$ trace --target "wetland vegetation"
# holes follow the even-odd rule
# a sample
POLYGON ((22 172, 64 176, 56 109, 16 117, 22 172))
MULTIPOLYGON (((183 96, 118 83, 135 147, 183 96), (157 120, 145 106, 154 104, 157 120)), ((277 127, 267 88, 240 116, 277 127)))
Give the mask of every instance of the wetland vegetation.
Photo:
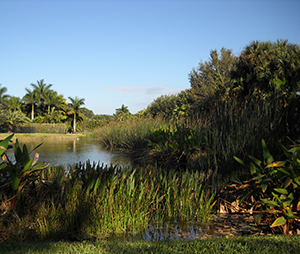
MULTIPOLYGON (((86 136, 109 148, 121 150, 132 159, 133 167, 122 167, 103 165, 89 161, 70 165, 68 169, 39 163, 33 151, 31 160, 26 146, 15 145, 15 163, 6 159, 5 152, 13 136, 7 137, 0 145, 2 157, 1 170, 1 216, 0 229, 2 241, 39 240, 102 240, 109 236, 127 233, 138 234, 150 225, 162 225, 165 221, 186 222, 207 222, 219 211, 252 213, 255 226, 263 225, 268 229, 259 233, 300 234, 300 149, 299 142, 300 132, 299 101, 300 67, 300 49, 298 45, 290 44, 286 41, 268 42, 255 41, 246 46, 238 57, 229 50, 211 51, 210 59, 191 71, 189 76, 192 87, 176 95, 167 95, 157 98, 144 110, 134 115, 123 104, 113 116, 84 117, 84 111, 80 111, 77 130, 90 129, 86 136)), ((240 246, 234 238, 226 245, 222 239, 212 239, 205 242, 188 243, 183 246, 199 247, 212 244, 220 245, 222 250, 229 250, 232 243, 249 251, 253 248, 246 236, 240 240, 245 242, 240 246)), ((285 244, 291 243, 289 238, 274 238, 252 238, 258 241, 275 241, 285 239, 285 244)), ((146 252, 158 246, 149 244, 150 248, 143 246, 126 248, 140 248, 146 252)), ((106 251, 116 248, 104 243, 106 251)), ((266 247, 276 252, 275 247, 269 243, 266 247)), ((297 247, 292 244, 289 249, 296 252, 297 247)), ((176 250, 181 243, 172 245, 176 250)), ((73 125, 75 118, 72 110, 73 125)), ((44 107, 41 100, 40 109, 44 107)))

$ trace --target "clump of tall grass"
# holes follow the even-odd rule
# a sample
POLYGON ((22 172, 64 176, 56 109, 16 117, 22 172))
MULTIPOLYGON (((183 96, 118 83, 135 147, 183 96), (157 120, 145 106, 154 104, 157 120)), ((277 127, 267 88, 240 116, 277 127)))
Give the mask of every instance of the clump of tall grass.
POLYGON ((248 159, 248 155, 258 156, 261 152, 260 140, 265 139, 272 148, 272 154, 280 154, 280 149, 278 141, 285 142, 285 137, 295 138, 299 137, 299 100, 286 100, 281 97, 277 97, 262 99, 251 96, 240 99, 234 96, 222 100, 212 100, 203 111, 201 118, 206 120, 211 124, 207 131, 207 140, 206 147, 207 155, 207 160, 203 161, 199 161, 200 167, 214 168, 225 175, 234 172, 237 165, 232 156, 238 156, 246 160, 248 159))
POLYGON ((19 193, 14 205, 7 210, 10 220, 5 220, 1 217, 0 227, 9 235, 9 239, 58 239, 99 238, 124 232, 137 233, 148 227, 150 221, 163 222, 168 220, 177 221, 204 221, 209 219, 211 210, 214 205, 214 192, 209 184, 212 173, 170 172, 157 167, 139 168, 121 168, 88 162, 81 164, 77 164, 70 167, 66 175, 64 168, 47 168, 42 171, 39 178, 32 189, 19 193))
POLYGON ((156 119, 149 118, 136 118, 132 120, 123 121, 119 122, 113 122, 106 126, 95 129, 93 132, 89 133, 89 137, 98 140, 108 148, 119 149, 130 149, 128 150, 144 149, 147 145, 145 138, 148 133, 152 127, 158 127, 163 124, 167 122, 164 118, 154 118, 156 119))
POLYGON ((176 122, 159 118, 140 119, 133 122, 125 122, 98 129, 96 135, 106 143, 113 147, 125 149, 137 163, 144 165, 151 163, 172 169, 179 168, 188 168, 192 170, 207 170, 212 169, 226 177, 234 176, 245 173, 238 166, 233 158, 235 155, 247 161, 248 155, 258 156, 261 152, 260 140, 264 139, 272 148, 272 153, 276 155, 280 153, 278 141, 284 142, 287 136, 294 139, 300 136, 299 98, 287 98, 275 95, 266 97, 258 90, 256 94, 243 97, 233 93, 223 98, 216 96, 200 107, 193 108, 189 115, 182 117, 176 122))

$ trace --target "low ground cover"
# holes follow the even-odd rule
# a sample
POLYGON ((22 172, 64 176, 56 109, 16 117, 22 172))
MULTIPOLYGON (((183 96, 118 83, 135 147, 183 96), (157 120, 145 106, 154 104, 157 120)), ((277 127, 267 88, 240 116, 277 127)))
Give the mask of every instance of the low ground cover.
POLYGON ((292 236, 276 235, 274 236, 242 236, 234 238, 229 237, 206 239, 190 241, 169 241, 161 242, 157 241, 153 242, 137 241, 132 242, 124 241, 101 241, 91 242, 87 241, 79 242, 48 242, 50 241, 29 243, 23 242, 9 242, 1 243, 1 253, 5 254, 32 253, 30 254, 39 253, 108 253, 179 253, 236 253, 240 254, 243 253, 271 253, 275 254, 290 253, 300 253, 300 236, 292 236))

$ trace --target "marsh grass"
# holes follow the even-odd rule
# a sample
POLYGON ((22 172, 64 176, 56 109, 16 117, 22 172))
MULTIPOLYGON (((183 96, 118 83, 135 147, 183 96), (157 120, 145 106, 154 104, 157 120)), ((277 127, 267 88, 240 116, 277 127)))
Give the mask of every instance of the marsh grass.
POLYGON ((263 99, 259 96, 248 96, 241 98, 237 95, 233 94, 225 98, 216 98, 211 100, 202 108, 195 108, 190 116, 171 120, 160 118, 148 118, 115 124, 98 129, 93 136, 112 147, 124 149, 133 158, 134 162, 143 165, 156 164, 172 170, 182 164, 184 169, 206 171, 210 169, 219 174, 219 178, 228 179, 246 173, 243 168, 239 166, 233 158, 233 155, 248 161, 248 155, 258 156, 261 152, 260 142, 263 138, 270 145, 272 154, 280 154, 279 141, 285 143, 287 137, 295 140, 300 136, 299 108, 299 101, 295 98, 286 99, 282 96, 275 96, 263 99), (176 128, 177 132, 172 131, 176 128))
POLYGON ((96 129, 88 135, 90 137, 100 141, 107 147, 115 149, 140 150, 144 150, 147 145, 147 140, 144 139, 148 134, 152 127, 158 127, 162 124, 168 122, 162 118, 158 118, 154 119, 150 118, 134 118, 136 119, 120 122, 116 122, 100 128, 96 129))
POLYGON ((7 205, 6 210, 7 216, 1 218, 1 229, 9 240, 17 240, 78 239, 98 239, 121 233, 128 232, 134 234, 142 231, 149 226, 150 221, 161 223, 168 220, 173 221, 196 221, 200 222, 208 220, 214 203, 214 193, 209 185, 211 174, 197 172, 193 173, 187 172, 171 172, 155 167, 128 169, 88 162, 70 167, 67 174, 62 167, 44 169, 32 189, 25 192, 20 192, 13 206, 7 205))

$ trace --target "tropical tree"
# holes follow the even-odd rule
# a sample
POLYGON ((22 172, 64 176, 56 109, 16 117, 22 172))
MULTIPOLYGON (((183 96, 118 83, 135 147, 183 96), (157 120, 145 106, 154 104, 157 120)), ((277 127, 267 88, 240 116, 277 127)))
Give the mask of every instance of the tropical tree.
POLYGON ((7 89, 6 87, 2 87, 1 88, 2 84, 0 84, 0 105, 3 105, 4 101, 10 97, 10 96, 6 94, 7 90, 7 89))
POLYGON ((49 115, 51 111, 51 107, 54 107, 58 109, 63 107, 65 104, 65 99, 64 99, 62 94, 58 95, 59 94, 55 91, 49 89, 44 95, 44 104, 47 105, 47 111, 48 115, 49 115))
POLYGON ((33 87, 33 91, 36 97, 36 101, 37 103, 40 107, 44 107, 46 106, 45 103, 46 97, 49 92, 52 85, 53 84, 48 84, 44 83, 44 79, 39 80, 41 81, 37 81, 37 84, 32 84, 34 83, 29 84, 33 87))
POLYGON ((28 105, 28 104, 31 105, 31 120, 35 119, 34 118, 34 107, 37 102, 37 97, 35 92, 30 90, 31 89, 25 88, 26 92, 27 92, 23 98, 22 99, 25 104, 28 105))
POLYGON ((125 106, 123 103, 121 107, 122 108, 117 108, 116 110, 115 117, 116 115, 116 120, 119 121, 121 121, 127 119, 131 114, 128 108, 128 106, 125 106))
POLYGON ((84 113, 83 115, 81 106, 85 104, 84 102, 85 100, 84 98, 80 98, 76 96, 75 98, 69 97, 68 97, 71 102, 71 103, 67 104, 69 105, 69 109, 68 114, 74 115, 73 116, 73 132, 76 133, 76 119, 79 117, 84 117, 84 113))
POLYGON ((15 126, 19 124, 30 122, 30 119, 26 117, 23 113, 17 110, 13 111, 7 110, 1 110, 0 113, 0 118, 3 119, 4 119, 3 124, 5 124, 8 128, 8 129, 11 133, 13 130, 13 126, 15 126))
POLYGON ((233 73, 233 77, 235 80, 235 88, 239 88, 243 93, 244 95, 251 94, 256 91, 259 91, 266 96, 276 93, 279 94, 286 94, 295 95, 300 89, 300 47, 295 44, 289 44, 287 40, 282 41, 277 41, 276 43, 266 42, 254 41, 245 47, 240 56, 237 65, 237 69, 233 73))
POLYGON ((4 103, 4 107, 8 110, 13 111, 21 111, 22 103, 19 97, 11 96, 10 98, 5 100, 3 103, 4 103))
POLYGON ((54 123, 60 123, 67 119, 67 117, 65 111, 61 110, 56 110, 56 108, 54 107, 52 107, 50 113, 51 114, 45 113, 43 118, 43 122, 54 123))

